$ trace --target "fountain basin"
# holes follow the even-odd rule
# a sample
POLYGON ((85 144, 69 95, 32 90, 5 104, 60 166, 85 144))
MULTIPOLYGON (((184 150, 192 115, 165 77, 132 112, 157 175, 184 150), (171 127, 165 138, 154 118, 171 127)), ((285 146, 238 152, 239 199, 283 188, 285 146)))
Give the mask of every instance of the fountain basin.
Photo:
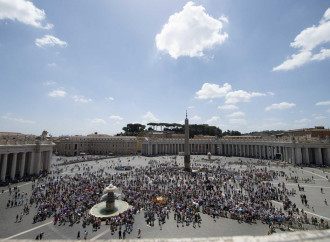
POLYGON ((119 214, 124 212, 130 208, 130 206, 127 202, 120 200, 115 200, 114 207, 115 208, 111 211, 108 211, 107 207, 106 206, 106 201, 101 202, 93 206, 89 212, 92 215, 99 218, 104 219, 119 215, 119 214))

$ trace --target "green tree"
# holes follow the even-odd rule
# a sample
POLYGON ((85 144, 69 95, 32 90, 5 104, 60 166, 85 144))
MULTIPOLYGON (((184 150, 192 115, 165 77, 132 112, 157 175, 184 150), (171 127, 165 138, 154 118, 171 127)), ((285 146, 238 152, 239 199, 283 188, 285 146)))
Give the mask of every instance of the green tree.
POLYGON ((137 136, 143 134, 145 131, 145 127, 147 126, 137 123, 133 123, 135 124, 128 124, 126 125, 128 126, 121 128, 125 131, 123 135, 126 136, 137 136))

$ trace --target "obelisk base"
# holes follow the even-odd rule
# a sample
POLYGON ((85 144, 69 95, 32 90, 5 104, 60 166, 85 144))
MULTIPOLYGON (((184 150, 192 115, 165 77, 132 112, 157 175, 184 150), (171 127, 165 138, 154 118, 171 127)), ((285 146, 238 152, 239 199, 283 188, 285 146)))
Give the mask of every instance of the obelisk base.
POLYGON ((190 155, 185 155, 184 158, 184 170, 190 172, 192 171, 190 164, 190 155))

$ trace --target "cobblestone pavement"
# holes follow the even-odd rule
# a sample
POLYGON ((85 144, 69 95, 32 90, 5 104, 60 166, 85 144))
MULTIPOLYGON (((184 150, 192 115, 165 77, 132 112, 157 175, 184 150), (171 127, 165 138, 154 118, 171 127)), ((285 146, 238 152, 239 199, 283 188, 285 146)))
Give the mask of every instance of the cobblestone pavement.
MULTIPOLYGON (((220 218, 214 221, 210 216, 202 214, 202 222, 201 227, 186 226, 178 228, 171 212, 169 220, 161 227, 156 223, 152 228, 145 223, 143 213, 137 214, 135 218, 134 231, 130 234, 126 234, 126 239, 136 238, 137 234, 137 228, 142 229, 142 238, 169 238, 206 237, 244 235, 267 235, 268 225, 263 224, 259 221, 255 224, 239 223, 235 220, 220 218)), ((8 187, 2 187, 0 197, 0 213, 2 217, 0 224, 1 229, 0 238, 5 239, 34 239, 39 233, 44 232, 44 239, 75 239, 79 230, 82 238, 85 230, 81 224, 74 224, 71 228, 68 224, 63 226, 53 225, 53 219, 51 218, 41 223, 32 224, 35 208, 31 207, 29 215, 24 215, 22 221, 15 223, 16 215, 21 213, 23 206, 6 209, 6 205, 9 198, 8 187)), ((325 176, 330 176, 329 172, 318 168, 295 168, 289 165, 284 168, 272 161, 269 169, 274 170, 283 171, 294 176, 298 176, 300 180, 309 178, 312 182, 299 182, 299 185, 304 187, 304 191, 298 191, 298 184, 291 181, 286 181, 281 177, 273 182, 277 184, 284 181, 287 188, 291 188, 297 190, 297 195, 289 197, 300 209, 302 208, 307 212, 309 217, 314 216, 318 217, 323 216, 326 220, 330 222, 330 211, 329 206, 325 205, 324 200, 330 201, 330 183, 325 176), (300 198, 300 194, 306 194, 309 205, 309 209, 302 204, 300 198), (320 192, 323 187, 323 193, 320 192)), ((97 171, 98 169, 107 165, 107 161, 114 161, 114 164, 129 165, 136 167, 146 166, 150 160, 165 161, 174 161, 174 156, 153 157, 131 156, 95 161, 89 161, 88 164, 93 166, 92 171, 97 171)), ((92 226, 85 227, 88 233, 88 239, 118 239, 118 231, 112 236, 108 226, 102 225, 100 229, 96 232, 92 232, 92 226)), ((234 157, 214 157, 217 161, 213 164, 243 161, 258 161, 253 159, 234 157)), ((30 195, 32 188, 32 182, 15 184, 20 190, 26 192, 30 195)), ((211 164, 206 160, 206 156, 192 156, 192 164, 211 164)), ((71 171, 75 164, 63 166, 63 174, 74 175, 78 170, 71 171)), ((178 155, 176 160, 179 165, 183 165, 183 157, 178 155)), ((237 169, 245 169, 244 164, 241 168, 238 164, 232 164, 231 167, 237 169)), ((58 164, 57 157, 53 157, 53 163, 58 164)), ((277 206, 281 206, 281 203, 274 202, 277 206)), ((110 173, 116 173, 116 170, 111 170, 110 173)), ((275 232, 282 232, 279 229, 275 232)), ((63 158, 69 160, 73 158, 63 158)))

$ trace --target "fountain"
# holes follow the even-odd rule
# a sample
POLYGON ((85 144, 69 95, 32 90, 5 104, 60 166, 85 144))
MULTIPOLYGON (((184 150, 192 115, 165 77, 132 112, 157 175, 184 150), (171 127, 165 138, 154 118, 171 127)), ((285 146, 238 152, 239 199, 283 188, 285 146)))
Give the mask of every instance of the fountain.
POLYGON ((111 184, 109 186, 104 189, 104 193, 101 198, 101 202, 97 204, 92 207, 89 213, 94 216, 103 219, 109 218, 117 215, 124 212, 125 211, 130 207, 128 203, 124 201, 120 200, 116 200, 116 197, 114 192, 117 190, 117 187, 111 184))

